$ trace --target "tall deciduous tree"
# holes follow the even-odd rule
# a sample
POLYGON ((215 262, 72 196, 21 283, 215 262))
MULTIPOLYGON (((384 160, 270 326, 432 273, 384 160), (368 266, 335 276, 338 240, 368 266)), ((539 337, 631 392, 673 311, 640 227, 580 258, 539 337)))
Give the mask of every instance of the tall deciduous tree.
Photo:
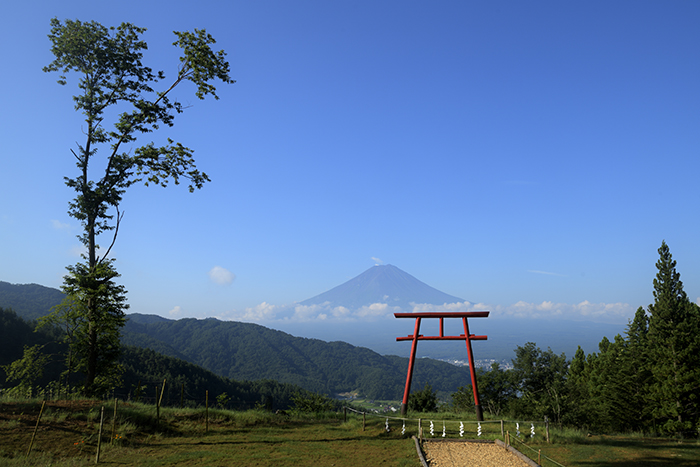
POLYGON ((664 241, 658 251, 660 256, 656 264, 658 271, 653 283, 654 287, 654 303, 647 308, 650 315, 647 337, 651 371, 653 378, 650 395, 653 406, 652 413, 656 421, 668 430, 677 432, 694 429, 700 417, 700 313, 697 306, 688 299, 668 246, 664 241))
POLYGON ((183 50, 175 78, 161 86, 166 75, 142 64, 143 52, 148 46, 140 37, 146 30, 127 23, 108 28, 98 23, 52 19, 49 37, 55 58, 43 71, 60 73, 59 84, 66 85, 69 72, 78 74, 78 93, 73 98, 76 110, 84 115, 84 139, 73 152, 78 170, 74 177, 65 177, 66 184, 76 191, 76 196, 69 204, 69 215, 81 221, 83 230, 79 238, 86 248, 85 262, 69 269, 65 286, 74 291, 70 299, 79 301, 86 325, 85 375, 85 392, 93 393, 101 361, 111 350, 101 353, 102 333, 118 333, 123 324, 124 302, 103 296, 109 290, 115 291, 112 279, 117 275, 107 257, 115 241, 122 217, 119 206, 126 189, 135 183, 155 184, 165 187, 171 182, 178 185, 182 179, 188 181, 190 192, 200 188, 210 179, 196 168, 192 150, 169 138, 164 146, 157 146, 152 141, 134 148, 138 136, 155 131, 162 125, 173 126, 175 115, 183 111, 182 105, 171 98, 171 93, 179 84, 189 81, 196 86, 195 95, 201 99, 210 94, 218 100, 213 82, 233 83, 224 51, 213 52, 210 45, 216 42, 204 29, 190 32, 175 32, 175 45, 183 50), (99 235, 111 231, 110 246, 101 254, 97 241, 99 235), (111 125, 107 124, 110 115, 118 115, 111 125), (108 309, 101 308, 111 302, 108 309))

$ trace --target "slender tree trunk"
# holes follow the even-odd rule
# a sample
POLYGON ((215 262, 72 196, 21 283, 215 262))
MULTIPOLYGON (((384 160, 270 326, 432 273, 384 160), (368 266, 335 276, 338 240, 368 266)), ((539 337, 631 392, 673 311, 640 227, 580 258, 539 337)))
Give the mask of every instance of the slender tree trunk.
MULTIPOLYGON (((88 291, 87 305, 88 328, 87 370, 85 386, 85 392, 92 396, 93 387, 97 372, 97 358, 98 354, 97 343, 97 330, 96 326, 97 320, 97 306, 95 294, 97 285, 95 281, 96 277, 91 277, 87 283, 88 291)), ((95 272, 97 262, 96 255, 95 222, 94 217, 90 216, 88 219, 88 239, 89 271, 91 274, 95 272)))

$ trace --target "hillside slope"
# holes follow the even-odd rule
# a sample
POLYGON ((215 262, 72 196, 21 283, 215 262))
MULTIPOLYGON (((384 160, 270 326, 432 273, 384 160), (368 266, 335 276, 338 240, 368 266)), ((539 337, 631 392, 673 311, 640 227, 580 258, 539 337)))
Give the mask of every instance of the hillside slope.
MULTIPOLYGON (((182 319, 175 321, 165 321, 146 324, 130 320, 125 327, 123 342, 130 344, 135 341, 170 346, 185 356, 187 360, 223 376, 238 380, 272 379, 285 383, 296 384, 308 390, 330 394, 357 391, 372 399, 400 399, 404 388, 408 363, 408 358, 383 356, 371 350, 341 342, 326 342, 315 339, 299 338, 255 324, 219 321, 215 319, 182 319)), ((468 369, 429 359, 422 359, 416 364, 412 388, 422 388, 427 382, 445 396, 470 382, 468 369)))
POLYGON ((35 320, 48 314, 53 306, 58 305, 63 299, 64 295, 60 290, 43 286, 36 284, 13 284, 6 282, 0 281, 0 307, 13 310, 21 317, 28 320, 35 320))
MULTIPOLYGON (((179 404, 182 390, 186 404, 205 404, 206 391, 209 391, 212 405, 216 397, 225 392, 231 397, 230 408, 253 408, 257 404, 262 404, 272 408, 288 408, 291 403, 291 397, 303 388, 270 380, 246 381, 237 381, 217 375, 212 372, 194 364, 175 358, 163 355, 151 350, 124 345, 120 361, 124 367, 123 384, 114 390, 114 395, 123 399, 139 398, 144 401, 154 401, 155 387, 162 385, 166 381, 164 396, 164 403, 179 404)), ((0 307, 0 389, 14 387, 18 382, 7 383, 3 367, 22 357, 24 346, 40 345, 43 353, 51 356, 51 362, 45 367, 44 376, 34 383, 40 388, 58 380, 65 367, 63 359, 66 351, 65 346, 56 341, 62 337, 53 330, 45 329, 35 332, 33 324, 23 319, 11 310, 6 310, 0 307)), ((73 382, 79 385, 82 375, 74 375, 73 382)))

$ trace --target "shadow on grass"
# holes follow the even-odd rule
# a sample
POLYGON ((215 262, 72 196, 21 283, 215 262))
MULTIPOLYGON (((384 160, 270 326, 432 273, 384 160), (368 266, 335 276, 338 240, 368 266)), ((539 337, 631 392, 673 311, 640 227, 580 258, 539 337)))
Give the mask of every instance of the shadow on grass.
POLYGON ((688 439, 683 440, 679 439, 651 438, 623 438, 604 436, 600 436, 602 437, 589 444, 594 445, 601 445, 624 448, 629 448, 651 450, 673 449, 674 450, 685 450, 689 452, 700 452, 700 445, 698 440, 688 439))
POLYGON ((699 462, 695 459, 671 459, 662 457, 650 456, 641 457, 630 460, 604 461, 578 461, 576 465, 583 466, 608 467, 659 467, 664 466, 673 467, 697 467, 699 462))
MULTIPOLYGON (((662 438, 628 438, 613 436, 601 436, 584 443, 579 443, 580 448, 599 448, 596 456, 591 456, 586 460, 579 457, 573 463, 578 466, 615 467, 651 467, 668 466, 687 467, 700 465, 700 445, 697 440, 686 440, 662 438)), ((569 448, 576 453, 576 444, 569 444, 569 448)), ((585 451, 578 451, 582 455, 585 451)))

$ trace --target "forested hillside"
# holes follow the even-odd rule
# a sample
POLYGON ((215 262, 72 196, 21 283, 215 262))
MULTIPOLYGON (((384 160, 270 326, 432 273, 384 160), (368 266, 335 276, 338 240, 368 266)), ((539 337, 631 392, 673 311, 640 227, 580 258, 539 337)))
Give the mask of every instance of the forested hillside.
MULTIPOLYGON (((143 317, 126 323, 123 340, 126 344, 143 346, 182 354, 186 359, 218 374, 239 380, 268 379, 299 385, 310 391, 331 394, 356 391, 372 399, 400 399, 404 388, 408 363, 408 358, 380 355, 366 348, 355 347, 343 342, 327 342, 315 339, 300 338, 254 324, 235 322, 224 322, 213 319, 199 320, 195 319, 165 320, 143 324, 143 317)), ((429 359, 420 359, 415 368, 413 388, 421 388, 428 383, 445 397, 470 382, 468 369, 429 359)))
POLYGON ((0 281, 0 307, 13 310, 20 316, 28 320, 34 320, 47 315, 52 307, 60 303, 63 299, 64 295, 60 290, 43 286, 36 284, 11 284, 7 282, 0 281))
MULTIPOLYGON (((184 387, 186 403, 204 404, 205 391, 209 391, 213 403, 216 397, 226 392, 230 399, 229 408, 252 408, 258 403, 275 409, 288 407, 292 396, 303 389, 299 387, 268 380, 248 381, 236 381, 219 376, 196 365, 149 350, 130 346, 123 346, 120 362, 124 366, 123 383, 114 389, 114 394, 124 399, 137 398, 153 401, 156 385, 162 386, 164 379, 166 383, 165 403, 179 404, 181 393, 184 387)), ((50 388, 56 392, 65 390, 65 356, 66 346, 57 342, 61 335, 51 328, 35 331, 34 325, 17 316, 13 311, 0 308, 0 389, 21 388, 21 394, 28 394, 30 390, 35 392, 40 388, 50 388), (22 371, 17 375, 20 379, 6 381, 10 363, 22 361, 22 371), (39 354, 46 359, 40 367, 36 358, 29 358, 25 349, 33 347, 39 349, 39 354)), ((70 379, 72 385, 79 384, 82 375, 73 375, 70 379)))
MULTIPOLYGON (((122 341, 124 345, 151 349, 159 353, 198 365, 218 375, 236 380, 271 380, 297 385, 311 391, 329 394, 357 391, 368 397, 378 399, 400 399, 404 388, 408 359, 381 355, 371 350, 341 342, 327 342, 316 339, 297 338, 292 335, 253 324, 221 321, 214 319, 199 320, 195 319, 169 320, 155 315, 134 314, 127 315, 128 321, 122 332, 122 341)), ((430 383, 445 400, 460 387, 470 383, 468 369, 429 359, 420 359, 415 369, 412 387, 419 389, 430 383)), ((7 284, 5 301, 0 300, 0 306, 13 309, 18 303, 24 305, 20 316, 38 318, 46 315, 64 297, 59 291, 35 285, 21 286, 7 284), (34 299, 32 292, 39 294, 34 299)))

